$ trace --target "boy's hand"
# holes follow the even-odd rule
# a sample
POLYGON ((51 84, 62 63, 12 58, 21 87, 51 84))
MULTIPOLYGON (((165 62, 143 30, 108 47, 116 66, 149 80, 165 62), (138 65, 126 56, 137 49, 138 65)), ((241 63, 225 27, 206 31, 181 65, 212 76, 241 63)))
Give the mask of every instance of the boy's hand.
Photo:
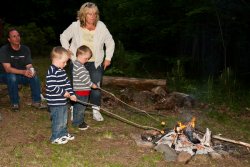
POLYGON ((70 100, 73 101, 75 101, 76 103, 77 99, 75 95, 71 95, 73 96, 70 96, 70 100))
POLYGON ((95 84, 93 84, 91 88, 96 89, 99 87, 95 84))
POLYGON ((66 91, 64 95, 64 97, 69 98, 70 96, 69 92, 66 91))

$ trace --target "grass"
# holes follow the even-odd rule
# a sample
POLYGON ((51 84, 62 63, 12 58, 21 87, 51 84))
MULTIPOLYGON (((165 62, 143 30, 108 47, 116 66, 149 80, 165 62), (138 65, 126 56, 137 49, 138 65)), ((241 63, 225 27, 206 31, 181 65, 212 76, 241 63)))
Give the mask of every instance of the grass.
MULTIPOLYGON (((180 164, 170 163, 165 163, 163 154, 156 152, 152 149, 138 147, 130 136, 133 133, 141 133, 142 130, 126 124, 117 120, 111 118, 104 115, 105 121, 103 122, 96 122, 92 120, 92 116, 88 111, 86 114, 86 120, 89 124, 91 128, 86 131, 80 131, 69 124, 69 132, 75 135, 76 139, 64 145, 53 145, 49 143, 50 129, 50 122, 48 113, 45 111, 38 111, 28 106, 22 106, 22 111, 19 113, 9 113, 9 111, 4 112, 4 115, 8 115, 10 120, 15 121, 15 123, 7 124, 2 129, 1 135, 7 136, 10 141, 2 140, 0 142, 0 146, 2 149, 0 155, 1 164, 4 166, 24 166, 63 167, 76 167, 80 166, 91 167, 102 166, 113 167, 125 167, 130 166, 135 167, 174 166, 180 166, 180 164), (14 133, 16 140, 9 136, 14 133)), ((241 131, 243 124, 238 124, 233 128, 229 125, 237 123, 237 120, 230 122, 226 121, 222 122, 213 117, 201 117, 197 123, 202 127, 207 127, 211 128, 213 132, 225 134, 230 137, 228 132, 232 132, 232 138, 235 132, 243 139, 249 139, 249 132, 241 131)), ((147 124, 161 128, 159 124, 146 116, 125 111, 121 111, 118 109, 113 111, 129 119, 137 122, 141 124, 147 124)), ((179 118, 178 114, 174 115, 166 117, 167 127, 173 127, 173 126, 179 118)), ((249 126, 246 121, 244 125, 249 129, 249 126)), ((215 161, 210 164, 216 166, 217 162, 215 161)))

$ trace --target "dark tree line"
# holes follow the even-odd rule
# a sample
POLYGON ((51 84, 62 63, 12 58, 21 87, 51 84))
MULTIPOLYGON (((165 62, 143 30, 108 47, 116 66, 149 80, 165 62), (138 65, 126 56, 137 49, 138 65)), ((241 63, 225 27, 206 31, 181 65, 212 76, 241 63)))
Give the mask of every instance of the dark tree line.
MULTIPOLYGON (((164 1, 160 0, 109 0, 103 1, 99 0, 95 0, 99 7, 101 14, 101 18, 106 24, 112 33, 115 40, 127 51, 136 51, 144 54, 137 59, 138 69, 145 67, 161 71, 169 71, 177 58, 182 61, 186 71, 190 76, 211 75, 215 75, 220 74, 223 69, 229 67, 239 75, 247 75, 250 71, 249 62, 250 64, 250 31, 249 23, 250 13, 250 2, 245 0, 168 0, 164 1)), ((54 45, 59 45, 59 35, 70 23, 76 19, 76 12, 84 1, 64 0, 29 0, 21 1, 13 0, 11 1, 5 1, 6 5, 1 5, 0 14, 0 18, 6 23, 13 25, 26 25, 33 23, 42 31, 47 41, 43 44, 54 45)), ((116 64, 117 67, 121 64, 116 64)))

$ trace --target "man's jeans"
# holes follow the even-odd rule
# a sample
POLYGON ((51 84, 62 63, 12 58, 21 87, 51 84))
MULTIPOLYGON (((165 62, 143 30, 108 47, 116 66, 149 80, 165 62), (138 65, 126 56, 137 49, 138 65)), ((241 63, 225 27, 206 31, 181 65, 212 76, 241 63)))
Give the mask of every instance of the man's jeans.
MULTIPOLYGON (((103 66, 101 65, 97 67, 99 68, 96 68, 94 62, 89 62, 85 63, 85 66, 88 71, 89 71, 90 77, 92 82, 96 84, 100 87, 101 85, 103 75, 104 71, 103 66)), ((96 106, 100 106, 101 104, 101 93, 99 89, 93 89, 91 90, 90 99, 90 103, 96 105, 96 106)))
POLYGON ((52 124, 51 128, 52 130, 52 134, 50 140, 53 141, 58 138, 59 138, 68 134, 67 127, 67 115, 68 117, 67 105, 63 105, 61 106, 49 106, 50 115, 52 120, 52 124))
MULTIPOLYGON (((74 126, 78 126, 82 123, 84 122, 84 115, 86 107, 85 105, 75 102, 73 108, 73 120, 72 125, 74 126)), ((76 95, 77 99, 83 102, 88 102, 89 96, 82 96, 76 95)))
POLYGON ((5 73, 7 74, 0 74, 0 82, 7 84, 9 96, 10 98, 11 104, 19 104, 18 85, 20 84, 25 85, 29 84, 31 89, 31 93, 32 101, 35 102, 40 102, 41 100, 41 98, 40 93, 41 95, 40 81, 38 77, 36 76, 32 77, 34 78, 29 78, 22 75, 5 73))

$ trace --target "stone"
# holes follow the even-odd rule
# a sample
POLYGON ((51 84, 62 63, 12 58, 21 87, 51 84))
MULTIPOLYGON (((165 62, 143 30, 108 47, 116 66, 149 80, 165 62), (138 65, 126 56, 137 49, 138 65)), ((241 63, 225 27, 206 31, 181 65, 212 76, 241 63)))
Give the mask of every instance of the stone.
POLYGON ((190 153, 183 151, 179 153, 177 157, 177 162, 186 163, 192 158, 192 155, 190 153))
POLYGON ((154 147, 154 144, 151 142, 144 141, 142 140, 140 135, 138 134, 131 134, 131 136, 135 141, 137 145, 137 146, 141 147, 152 148, 154 147))
POLYGON ((160 144, 156 146, 155 145, 154 149, 159 152, 164 154, 164 157, 167 162, 176 161, 177 155, 176 151, 168 146, 169 145, 164 144, 160 144))
POLYGON ((223 159, 222 155, 214 151, 212 152, 209 153, 209 154, 212 159, 223 159))

